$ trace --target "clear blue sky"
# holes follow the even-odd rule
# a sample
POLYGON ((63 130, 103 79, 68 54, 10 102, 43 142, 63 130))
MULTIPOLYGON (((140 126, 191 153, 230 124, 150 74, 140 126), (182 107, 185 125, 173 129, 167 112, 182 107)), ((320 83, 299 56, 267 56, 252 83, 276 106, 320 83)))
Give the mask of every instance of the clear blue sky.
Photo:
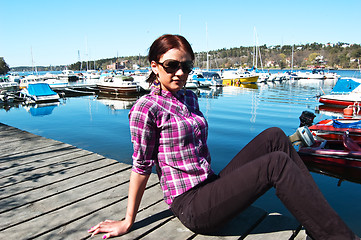
POLYGON ((70 64, 78 61, 78 50, 81 60, 107 58, 119 56, 146 55, 150 44, 159 36, 165 33, 181 34, 185 36, 192 45, 195 52, 225 48, 254 45, 254 28, 256 29, 259 45, 276 45, 337 42, 356 43, 361 44, 361 0, 342 1, 328 0, 277 1, 207 0, 181 0, 177 1, 167 0, 158 1, 142 0, 106 0, 102 1, 88 0, 0 0, 0 54, 11 67, 20 66, 32 66, 32 57, 35 64, 44 66, 70 64))

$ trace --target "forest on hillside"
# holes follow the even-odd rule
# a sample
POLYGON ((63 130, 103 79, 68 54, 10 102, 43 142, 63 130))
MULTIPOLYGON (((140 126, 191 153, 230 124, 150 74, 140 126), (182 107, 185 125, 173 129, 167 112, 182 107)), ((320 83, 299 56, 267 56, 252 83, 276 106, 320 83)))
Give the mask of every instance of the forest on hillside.
MULTIPOLYGON (((238 67, 249 68, 255 66, 259 69, 263 68, 268 69, 272 68, 281 69, 287 68, 302 69, 306 69, 314 67, 322 67, 328 69, 359 69, 361 56, 361 48, 360 44, 351 44, 339 42, 335 44, 330 43, 326 44, 315 43, 298 45, 284 45, 270 46, 264 45, 256 47, 251 46, 245 47, 224 48, 207 52, 196 52, 195 67, 204 69, 207 68, 207 56, 208 60, 209 68, 240 68, 238 67)), ((56 71, 62 70, 66 67, 73 70, 85 70, 89 69, 106 70, 107 66, 115 63, 122 68, 127 69, 145 68, 150 66, 146 56, 137 56, 115 57, 90 61, 77 62, 66 66, 37 66, 37 71, 56 71)), ((31 71, 33 67, 18 67, 10 69, 13 71, 31 71)))

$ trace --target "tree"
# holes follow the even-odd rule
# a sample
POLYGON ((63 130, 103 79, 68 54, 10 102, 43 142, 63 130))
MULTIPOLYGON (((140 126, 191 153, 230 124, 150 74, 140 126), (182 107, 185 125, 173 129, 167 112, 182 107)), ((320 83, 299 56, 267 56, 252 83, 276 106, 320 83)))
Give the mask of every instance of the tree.
POLYGON ((4 75, 8 73, 10 70, 9 66, 8 65, 5 61, 3 57, 0 57, 0 75, 4 75))

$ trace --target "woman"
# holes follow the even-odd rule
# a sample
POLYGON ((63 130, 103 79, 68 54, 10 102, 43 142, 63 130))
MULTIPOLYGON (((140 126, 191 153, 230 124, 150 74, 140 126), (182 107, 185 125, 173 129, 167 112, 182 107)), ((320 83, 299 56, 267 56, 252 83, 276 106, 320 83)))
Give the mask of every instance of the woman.
POLYGON ((164 35, 155 40, 150 48, 148 57, 153 71, 147 81, 153 84, 151 93, 140 98, 130 111, 130 128, 134 151, 133 156, 133 170, 131 174, 127 209, 125 221, 107 221, 100 223, 89 230, 94 235, 100 232, 105 232, 103 239, 127 233, 133 225, 142 196, 153 165, 155 164, 166 203, 185 226, 196 233, 210 233, 251 205, 254 201, 272 187, 276 188, 276 194, 290 211, 305 227, 308 233, 315 239, 358 239, 329 205, 317 187, 308 171, 287 137, 279 128, 270 128, 261 133, 239 152, 217 176, 211 169, 209 151, 206 143, 208 126, 203 114, 200 112, 196 95, 192 92, 184 89, 188 75, 193 68, 194 54, 190 45, 184 37, 176 35, 164 35))

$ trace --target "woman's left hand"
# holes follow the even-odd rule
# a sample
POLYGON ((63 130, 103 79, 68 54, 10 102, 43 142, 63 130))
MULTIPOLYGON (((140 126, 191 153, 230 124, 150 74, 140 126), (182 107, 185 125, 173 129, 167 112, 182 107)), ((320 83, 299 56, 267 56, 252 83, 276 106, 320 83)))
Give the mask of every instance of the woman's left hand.
POLYGON ((122 235, 128 232, 130 229, 129 223, 126 220, 120 221, 107 220, 105 221, 100 223, 88 230, 89 233, 92 233, 91 237, 99 233, 106 233, 102 238, 102 239, 106 239, 110 237, 113 237, 122 235))

